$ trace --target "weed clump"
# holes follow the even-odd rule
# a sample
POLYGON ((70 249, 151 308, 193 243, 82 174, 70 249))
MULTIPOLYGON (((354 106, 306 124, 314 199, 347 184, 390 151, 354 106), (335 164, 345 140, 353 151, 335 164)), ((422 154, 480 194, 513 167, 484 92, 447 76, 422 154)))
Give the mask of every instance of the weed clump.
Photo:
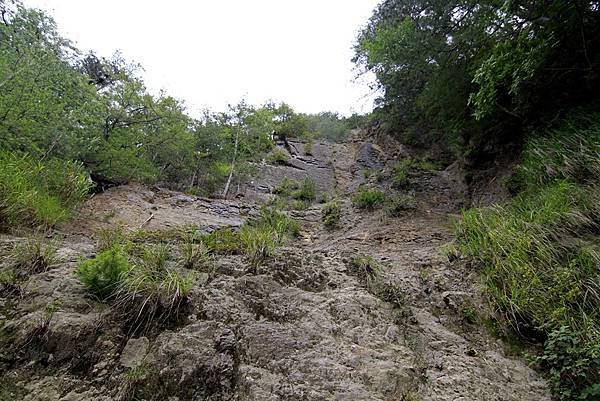
POLYGON ((334 229, 339 227, 341 218, 341 204, 337 201, 332 201, 324 204, 322 210, 322 221, 326 228, 330 229, 334 229))
POLYGON ((183 274, 176 270, 169 268, 168 263, 171 258, 169 246, 163 245, 148 247, 143 250, 134 267, 130 269, 122 276, 114 296, 116 305, 127 317, 133 331, 147 330, 153 321, 161 322, 175 320, 183 308, 188 305, 189 295, 196 277, 193 273, 183 274))
POLYGON ((273 189, 273 193, 279 196, 282 202, 285 206, 290 206, 294 209, 299 210, 306 210, 316 199, 316 185, 313 179, 309 177, 305 178, 301 183, 296 180, 285 177, 281 182, 280 185, 273 189))
POLYGON ((410 192, 408 193, 404 193, 398 194, 388 199, 385 210, 386 214, 391 217, 398 217, 402 216, 405 212, 410 211, 416 209, 417 205, 414 194, 410 192))
POLYGON ((192 269, 196 268, 207 262, 209 258, 209 248, 202 241, 198 241, 192 233, 184 233, 182 239, 183 240, 181 248, 183 268, 192 269))
POLYGON ((365 187, 361 187, 354 195, 352 199, 352 202, 354 206, 360 209, 373 210, 379 208, 383 206, 387 199, 386 194, 382 191, 378 189, 370 189, 365 187))
POLYGON ((307 176, 303 181, 299 188, 291 193, 290 196, 294 199, 299 201, 303 201, 311 203, 316 200, 316 185, 313 179, 307 176))
POLYGON ((272 164, 286 164, 290 159, 290 157, 288 153, 280 148, 276 147, 272 151, 267 157, 267 161, 272 164))
POLYGON ((94 258, 80 262, 77 272, 79 278, 89 291, 101 299, 105 299, 112 295, 117 289, 120 284, 123 277, 131 268, 127 255, 121 247, 115 246, 104 251, 94 258))
POLYGON ((28 276, 32 274, 45 272, 50 266, 57 262, 56 256, 58 248, 56 241, 44 238, 42 234, 35 234, 14 246, 8 257, 14 269, 19 276, 28 276))
POLYGON ((300 189, 300 184, 297 180, 286 177, 285 176, 279 185, 273 189, 273 193, 285 197, 289 197, 293 191, 300 189))
POLYGON ((349 272, 353 275, 357 277, 362 281, 369 283, 377 277, 381 270, 381 265, 371 256, 358 256, 351 259, 349 265, 349 272))

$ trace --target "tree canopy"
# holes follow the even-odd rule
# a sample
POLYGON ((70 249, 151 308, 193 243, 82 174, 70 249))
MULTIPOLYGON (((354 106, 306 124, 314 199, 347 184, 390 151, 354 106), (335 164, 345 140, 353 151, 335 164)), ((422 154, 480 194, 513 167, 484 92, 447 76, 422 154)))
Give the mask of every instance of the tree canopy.
POLYGON ((182 189, 202 188, 211 193, 218 190, 230 176, 241 178, 251 170, 248 163, 259 160, 273 145, 271 138, 273 131, 291 136, 317 136, 334 140, 342 139, 351 127, 352 122, 334 113, 308 114, 296 113, 288 104, 269 102, 261 106, 248 105, 244 100, 222 112, 205 111, 199 119, 190 117, 183 102, 162 92, 155 96, 147 90, 141 75, 141 66, 128 62, 120 53, 108 58, 80 52, 71 42, 60 35, 53 20, 42 11, 27 8, 19 1, 0 0, 0 151, 16 152, 40 159, 80 160, 95 180, 118 183, 130 181, 159 182, 182 189), (235 164, 231 156, 235 151, 237 155, 235 164))
POLYGON ((485 1, 459 0, 383 0, 357 38, 354 61, 364 71, 375 72, 381 95, 378 101, 379 114, 391 130, 402 131, 413 125, 419 124, 449 131, 475 125, 485 128, 503 121, 530 121, 569 106, 584 103, 598 96, 598 69, 600 65, 600 3, 596 1, 568 0, 548 1, 490 0, 485 1))

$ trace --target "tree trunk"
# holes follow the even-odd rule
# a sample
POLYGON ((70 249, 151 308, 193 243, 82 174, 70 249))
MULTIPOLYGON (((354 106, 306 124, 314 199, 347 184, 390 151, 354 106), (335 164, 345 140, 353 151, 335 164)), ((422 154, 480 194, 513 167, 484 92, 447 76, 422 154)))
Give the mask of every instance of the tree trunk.
POLYGON ((228 193, 231 182, 235 168, 239 139, 239 130, 236 130, 235 144, 234 148, 234 152, 231 164, 231 170, 222 195, 223 198, 226 198, 228 193))

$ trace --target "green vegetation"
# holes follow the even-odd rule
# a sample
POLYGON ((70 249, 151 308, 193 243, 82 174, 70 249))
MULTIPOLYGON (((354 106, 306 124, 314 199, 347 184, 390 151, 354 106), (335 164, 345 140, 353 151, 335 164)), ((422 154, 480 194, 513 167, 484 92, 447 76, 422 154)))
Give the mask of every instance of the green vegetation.
POLYGON ((201 241, 197 241, 194 234, 187 232, 183 234, 181 249, 183 267, 190 269, 194 269, 201 266, 207 262, 209 258, 209 248, 201 241))
POLYGON ((90 186, 88 179, 80 164, 68 161, 52 160, 43 162, 27 156, 22 156, 12 153, 0 151, 0 229, 5 230, 21 226, 47 228, 65 220, 69 215, 70 209, 85 199, 90 186))
POLYGON ((335 200, 325 203, 322 208, 322 220, 325 227, 331 230, 339 227, 341 218, 341 206, 339 202, 335 200))
POLYGON ((284 207, 287 206, 297 210, 305 210, 317 199, 316 190, 316 185, 313 179, 309 177, 306 177, 301 184, 296 180, 285 177, 280 184, 280 185, 274 188, 273 193, 278 194, 280 202, 284 207))
POLYGON ((545 138, 530 140, 525 150, 523 163, 515 178, 522 191, 506 205, 466 211, 456 228, 459 250, 481 262, 483 276, 491 300, 502 315, 501 320, 518 333, 536 333, 546 340, 542 362, 551 370, 554 393, 564 400, 593 400, 599 395, 600 332, 600 260, 597 236, 600 196, 597 185, 600 181, 600 113, 587 113, 573 117, 545 138), (570 348, 560 349, 557 344, 571 344, 570 348))
POLYGON ((313 154, 313 151, 314 141, 312 138, 308 138, 304 143, 304 151, 305 155, 310 156, 314 155, 313 154))
POLYGON ((290 155, 285 151, 280 148, 274 148, 271 152, 267 157, 267 161, 273 164, 286 164, 289 160, 290 159, 290 155))
POLYGON ((386 214, 391 217, 400 217, 408 211, 414 210, 417 206, 414 194, 412 192, 403 193, 397 194, 389 198, 386 204, 385 209, 386 214))
POLYGON ((14 246, 9 255, 9 259, 13 268, 15 268, 17 272, 20 276, 26 276, 47 271, 50 266, 57 262, 56 256, 58 248, 57 240, 48 240, 41 234, 34 234, 14 246))
POLYGON ((194 282, 195 277, 193 273, 183 274, 169 266, 172 256, 170 246, 163 244, 136 247, 129 247, 127 252, 122 245, 115 245, 110 249, 104 251, 94 258, 80 262, 77 272, 78 277, 91 293, 101 299, 110 299, 117 310, 121 312, 133 331, 146 331, 154 321, 161 322, 171 320, 177 317, 181 309, 187 304, 188 296, 194 282))
POLYGON ((110 296, 116 291, 124 276, 131 268, 127 255, 121 247, 115 246, 104 251, 94 258, 80 262, 77 272, 79 278, 89 291, 101 299, 104 299, 110 296))
POLYGON ((192 273, 183 274, 176 270, 168 267, 168 263, 171 259, 170 246, 163 244, 144 248, 134 267, 130 269, 123 275, 114 295, 115 299, 115 304, 128 318, 128 322, 132 327, 133 331, 148 329, 153 320, 161 322, 177 319, 180 311, 188 304, 188 296, 193 286, 196 276, 192 273))
POLYGON ((307 176, 303 181, 299 188, 291 192, 290 196, 296 200, 308 202, 310 204, 316 200, 316 185, 313 179, 307 176))
POLYGON ((349 265, 349 272, 357 277, 362 280, 368 283, 375 279, 379 273, 381 269, 381 265, 371 256, 358 256, 351 259, 349 265))
POLYGON ((364 187, 360 187, 351 200, 354 206, 360 209, 374 210, 375 209, 383 206, 387 199, 386 194, 382 191, 378 189, 372 189, 364 187))
POLYGON ((575 1, 531 2, 522 0, 500 3, 492 1, 384 0, 377 7, 359 35, 353 60, 362 71, 374 73, 382 95, 378 100, 375 115, 383 128, 408 140, 427 146, 434 139, 443 139, 449 147, 462 142, 468 150, 477 150, 502 136, 506 137, 525 134, 517 130, 528 125, 522 122, 535 122, 554 117, 557 111, 598 99, 599 75, 587 73, 597 70, 600 62, 598 56, 600 10, 594 1, 575 1))
POLYGON ((286 177, 285 176, 279 185, 273 189, 273 193, 279 195, 283 197, 290 197, 292 193, 300 188, 300 184, 297 180, 286 177))
POLYGON ((299 234, 299 227, 296 221, 274 208, 261 208, 260 216, 245 223, 237 233, 229 228, 217 230, 201 238, 208 251, 217 254, 235 254, 242 253, 247 257, 252 267, 256 267, 272 256, 277 247, 285 243, 287 239, 295 237, 299 234))
POLYGON ((214 231, 207 235, 202 237, 201 241, 205 244, 209 251, 218 254, 234 254, 239 253, 241 246, 237 233, 230 228, 222 228, 214 231))

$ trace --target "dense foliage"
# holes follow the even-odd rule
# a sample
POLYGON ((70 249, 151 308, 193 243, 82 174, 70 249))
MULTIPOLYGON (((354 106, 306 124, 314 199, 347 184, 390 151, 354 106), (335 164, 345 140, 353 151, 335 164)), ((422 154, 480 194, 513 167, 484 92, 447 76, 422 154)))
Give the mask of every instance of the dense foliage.
POLYGON ((342 139, 359 118, 345 119, 334 113, 308 115, 294 112, 289 105, 270 102, 262 106, 251 106, 242 101, 223 112, 206 111, 197 119, 188 115, 182 102, 164 93, 153 95, 146 88, 140 74, 141 67, 127 62, 119 53, 110 58, 100 58, 93 54, 83 54, 66 39, 60 36, 53 20, 41 11, 26 8, 18 1, 1 0, 0 6, 0 151, 24 154, 43 160, 56 159, 80 161, 96 183, 121 183, 129 181, 161 182, 177 188, 211 194, 224 192, 225 183, 241 179, 252 172, 249 162, 258 160, 273 146, 272 133, 288 136, 319 137, 335 140, 342 139))
POLYGON ((491 301, 508 326, 521 335, 546 339, 545 350, 541 363, 550 370, 554 393, 562 400, 596 400, 600 395, 600 266, 600 250, 598 240, 598 228, 600 224, 600 194, 598 187, 600 180, 600 113, 588 110, 568 119, 561 127, 548 134, 542 141, 537 135, 528 140, 522 165, 510 184, 519 193, 508 205, 468 210, 457 227, 457 237, 461 251, 481 262, 482 271, 491 301))
POLYGON ((482 134, 484 138, 519 133, 522 126, 539 118, 549 116, 572 105, 582 104, 598 98, 599 89, 600 43, 600 5, 597 1, 565 0, 546 2, 538 1, 406 0, 383 0, 359 35, 354 60, 362 70, 375 72, 381 95, 378 101, 378 116, 389 130, 422 139, 427 133, 438 132, 447 137, 453 134, 468 137, 482 134))

